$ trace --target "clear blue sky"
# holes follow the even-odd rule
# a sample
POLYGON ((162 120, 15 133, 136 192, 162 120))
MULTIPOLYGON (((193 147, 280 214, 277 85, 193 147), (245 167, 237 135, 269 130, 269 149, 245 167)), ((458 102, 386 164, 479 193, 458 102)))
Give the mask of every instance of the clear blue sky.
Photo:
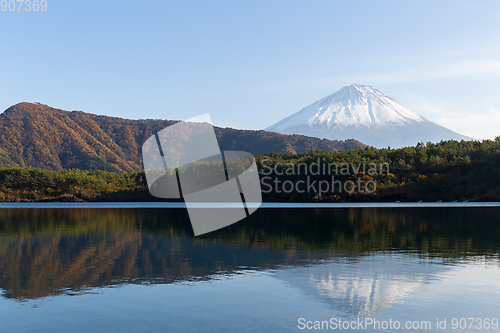
POLYGON ((322 0, 210 1, 147 1, 47 0, 48 8, 46 12, 0 11, 0 110, 22 101, 39 102, 67 110, 77 110, 127 118, 151 118, 184 119, 209 112, 215 125, 239 128, 262 129, 344 86, 354 83, 371 85, 429 119, 460 133, 480 139, 500 135, 500 1, 326 1, 322 0))

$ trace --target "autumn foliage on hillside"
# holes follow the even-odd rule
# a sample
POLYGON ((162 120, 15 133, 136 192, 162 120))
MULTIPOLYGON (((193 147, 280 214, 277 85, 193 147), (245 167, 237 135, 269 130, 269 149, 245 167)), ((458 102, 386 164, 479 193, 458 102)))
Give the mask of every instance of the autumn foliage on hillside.
MULTIPOLYGON (((0 115, 0 167, 29 167, 56 170, 70 169, 74 168, 84 170, 99 170, 117 172, 128 172, 142 170, 141 148, 146 139, 158 131, 176 122, 169 120, 133 120, 92 114, 79 111, 68 112, 40 104, 20 103, 11 107, 0 115)), ((366 147, 356 140, 342 141, 325 140, 297 135, 285 135, 261 131, 252 131, 215 128, 221 150, 240 150, 247 151, 255 155, 290 152, 295 153, 304 152, 314 149, 334 151, 366 147)))

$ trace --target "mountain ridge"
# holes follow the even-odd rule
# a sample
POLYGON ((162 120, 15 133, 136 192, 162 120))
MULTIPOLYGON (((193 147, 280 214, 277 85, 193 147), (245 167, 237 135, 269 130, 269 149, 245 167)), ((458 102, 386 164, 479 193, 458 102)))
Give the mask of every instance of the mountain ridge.
MULTIPOLYGON (((40 104, 24 102, 12 106, 0 114, 0 167, 32 167, 56 170, 75 168, 85 170, 102 170, 118 172, 125 171, 137 171, 142 169, 141 148, 144 141, 158 131, 177 122, 172 120, 152 119, 142 119, 136 120, 92 114, 81 111, 67 111, 40 104)), ((260 131, 251 131, 214 127, 221 150, 245 150, 255 155, 264 155, 273 152, 286 152, 295 153, 308 151, 312 149, 343 150, 367 147, 358 141, 338 141, 324 140, 298 135, 286 135, 260 131)))

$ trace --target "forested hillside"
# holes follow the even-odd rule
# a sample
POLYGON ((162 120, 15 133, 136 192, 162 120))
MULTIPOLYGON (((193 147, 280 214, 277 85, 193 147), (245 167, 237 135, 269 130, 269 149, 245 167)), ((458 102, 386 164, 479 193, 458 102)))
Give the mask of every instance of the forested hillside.
POLYGON ((278 186, 273 183, 273 190, 264 197, 269 201, 357 201, 437 201, 441 200, 446 201, 500 201, 500 136, 494 140, 474 141, 444 141, 436 144, 430 143, 420 143, 416 146, 397 149, 361 149, 342 152, 312 151, 308 153, 296 154, 273 154, 263 157, 260 166, 261 177, 271 169, 273 170, 267 177, 280 180, 278 186), (327 181, 331 184, 332 177, 342 182, 342 191, 335 187, 335 191, 326 191, 320 196, 317 192, 299 193, 304 189, 295 187, 291 192, 284 191, 283 184, 288 180, 294 184, 308 176, 310 177, 310 182, 317 181, 316 189, 319 181, 327 181), (355 190, 348 193, 343 186, 349 181, 356 183, 359 179, 364 184, 371 183, 376 188, 373 193, 355 190), (307 170, 311 170, 310 165, 319 161, 320 174, 314 175, 310 171, 305 175, 303 165, 308 165, 307 170), (329 175, 325 173, 323 165, 331 170, 329 175), (377 172, 369 172, 375 164, 377 172), (349 170, 343 173, 347 164, 349 170), (333 168, 338 165, 337 174, 333 168))
MULTIPOLYGON (((172 120, 133 120, 92 114, 79 111, 70 112, 53 108, 42 104, 20 103, 9 108, 0 115, 0 167, 29 167, 56 170, 76 168, 83 170, 101 170, 117 172, 126 172, 142 170, 141 147, 145 140, 158 131, 174 123, 172 120)), ((314 149, 334 151, 360 148, 367 146, 355 140, 341 141, 324 140, 298 135, 285 135, 262 131, 254 131, 214 128, 222 150, 244 150, 256 155, 268 154, 272 152, 284 152, 299 153, 314 149)))
MULTIPOLYGON (((402 149, 361 149, 335 152, 314 150, 306 153, 295 154, 289 153, 256 156, 264 202, 313 202, 317 201, 336 202, 371 201, 454 201, 500 201, 500 136, 496 140, 474 141, 448 141, 435 144, 430 143, 402 149), (331 184, 333 180, 338 181, 341 186, 328 188, 319 184, 331 184), (357 189, 358 182, 362 187, 369 185, 369 191, 357 189), (375 173, 370 169, 376 165, 375 173), (315 185, 308 188, 307 183, 315 185)), ((119 173, 100 171, 67 170, 57 171, 28 168, 0 168, 0 201, 6 202, 23 201, 164 201, 149 194, 143 172, 127 172, 119 173)))

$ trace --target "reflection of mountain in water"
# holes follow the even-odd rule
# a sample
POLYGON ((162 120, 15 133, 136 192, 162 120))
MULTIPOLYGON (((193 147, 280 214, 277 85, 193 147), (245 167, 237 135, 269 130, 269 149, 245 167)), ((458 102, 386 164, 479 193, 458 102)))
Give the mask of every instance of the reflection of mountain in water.
POLYGON ((373 256, 347 261, 343 260, 307 267, 294 268, 277 272, 275 276, 288 284, 301 290, 307 295, 314 299, 319 299, 331 305, 331 307, 353 315, 373 315, 383 309, 403 301, 414 294, 422 284, 427 283, 432 280, 435 274, 446 269, 447 266, 432 264, 414 257, 400 256, 388 256, 381 253, 373 256))
POLYGON ((382 262, 374 261, 382 251, 386 253, 417 253, 421 256, 443 258, 450 260, 468 255, 497 255, 500 251, 500 226, 498 222, 499 209, 452 209, 427 209, 282 209, 260 210, 244 221, 201 237, 193 237, 186 210, 179 209, 0 209, 0 287, 6 297, 19 299, 36 298, 67 292, 122 283, 175 283, 181 281, 209 280, 221 274, 233 274, 247 269, 254 270, 277 269, 277 276, 299 287, 314 297, 323 299, 350 313, 371 313, 402 299, 441 268, 436 265, 415 265, 413 260, 396 265, 399 261, 382 262), (322 264, 320 263, 351 259, 353 264, 322 264))

